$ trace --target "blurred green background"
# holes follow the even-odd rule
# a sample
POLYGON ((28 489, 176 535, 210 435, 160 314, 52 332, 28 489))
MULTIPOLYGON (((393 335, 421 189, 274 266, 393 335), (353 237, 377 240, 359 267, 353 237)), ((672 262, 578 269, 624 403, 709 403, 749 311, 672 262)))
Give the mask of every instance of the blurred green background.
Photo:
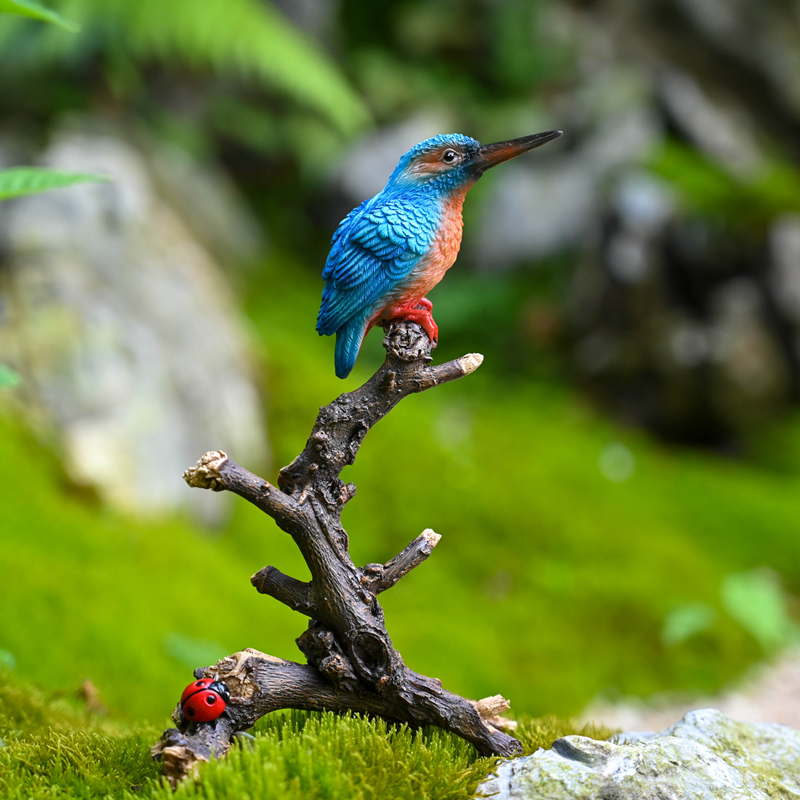
POLYGON ((251 589, 249 576, 268 563, 304 580, 308 574, 291 542, 269 519, 234 498, 188 490, 179 475, 207 450, 219 448, 269 480, 301 450, 319 406, 366 380, 381 361, 380 335, 370 334, 350 380, 333 377, 333 343, 313 331, 331 232, 350 208, 380 189, 402 152, 427 136, 457 130, 487 142, 560 127, 564 139, 488 174, 466 201, 464 243, 457 265, 431 296, 440 330, 439 361, 481 351, 486 360, 475 376, 406 401, 371 433, 346 477, 359 487, 344 517, 356 563, 386 561, 428 526, 444 536, 433 557, 382 598, 390 633, 409 666, 472 698, 503 693, 518 713, 576 715, 593 697, 713 692, 751 666, 795 643, 800 578, 800 95, 796 89, 800 47, 792 4, 577 0, 302 0, 171 0, 51 0, 79 31, 0 14, 0 167, 32 164, 110 175, 109 184, 76 186, 0 204, 0 559, 0 661, 24 679, 71 693, 89 678, 113 712, 135 719, 164 721, 194 669, 247 646, 293 660, 304 619, 251 589))

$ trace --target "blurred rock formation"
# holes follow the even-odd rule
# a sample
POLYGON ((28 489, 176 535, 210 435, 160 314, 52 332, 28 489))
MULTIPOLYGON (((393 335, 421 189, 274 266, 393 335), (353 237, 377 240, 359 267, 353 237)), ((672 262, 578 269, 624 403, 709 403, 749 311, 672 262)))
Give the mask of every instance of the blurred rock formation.
POLYGON ((582 381, 631 420, 648 425, 672 439, 716 445, 735 441, 739 435, 774 418, 800 399, 800 336, 793 287, 800 272, 796 214, 778 213, 780 203, 762 190, 775 166, 768 159, 776 153, 799 162, 800 105, 796 78, 800 57, 796 3, 759 4, 748 0, 732 4, 662 0, 653 4, 598 2, 582 13, 614 31, 613 50, 619 62, 637 67, 650 83, 649 95, 659 111, 664 137, 700 152, 710 166, 694 178, 705 181, 716 169, 731 186, 729 197, 702 198, 705 186, 676 186, 653 175, 653 163, 640 162, 649 174, 640 169, 618 171, 609 182, 584 246, 587 254, 576 277, 571 317, 575 337, 574 364, 582 381))
POLYGON ((672 439, 715 446, 736 444, 746 433, 800 402, 800 184, 796 181, 800 164, 800 7, 793 2, 662 0, 645 4, 630 0, 574 1, 549 8, 551 30, 578 54, 575 81, 558 89, 550 106, 556 113, 547 123, 566 129, 564 144, 495 175, 475 246, 478 268, 495 270, 534 266, 543 258, 572 251, 577 265, 566 308, 573 373, 594 395, 628 421, 647 426, 672 439))
POLYGON ((645 700, 634 698, 624 698, 615 702, 599 699, 592 702, 581 715, 583 719, 626 730, 659 730, 676 722, 692 709, 707 706, 716 708, 731 718, 756 723, 776 723, 800 730, 800 651, 796 647, 788 649, 765 664, 756 667, 734 686, 713 697, 678 698, 667 696, 658 696, 645 700))
POLYGON ((46 166, 110 175, 109 184, 89 184, 6 202, 0 211, 0 345, 4 361, 24 379, 15 394, 40 425, 56 433, 72 481, 95 488, 104 499, 123 509, 146 513, 189 508, 210 523, 221 509, 218 499, 187 490, 181 473, 209 448, 228 449, 244 462, 264 465, 268 458, 263 409, 242 317, 217 258, 243 258, 260 246, 258 230, 224 177, 193 163, 186 154, 163 147, 147 154, 118 131, 71 125, 57 130, 39 162, 46 166))

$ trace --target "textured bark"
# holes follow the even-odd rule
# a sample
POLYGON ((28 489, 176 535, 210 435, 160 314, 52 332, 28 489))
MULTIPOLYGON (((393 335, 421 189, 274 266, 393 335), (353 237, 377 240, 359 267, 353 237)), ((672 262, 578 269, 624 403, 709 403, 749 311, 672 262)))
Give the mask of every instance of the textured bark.
POLYGON ((344 394, 321 409, 305 447, 298 457, 280 472, 277 488, 243 468, 219 451, 209 452, 183 476, 190 486, 237 493, 271 517, 297 544, 312 574, 311 582, 302 582, 267 565, 250 579, 255 588, 312 619, 297 642, 309 665, 285 661, 251 650, 227 657, 214 666, 196 671, 196 677, 216 675, 230 687, 232 698, 223 716, 211 723, 189 724, 178 707, 173 716, 180 729, 167 730, 152 752, 164 762, 164 772, 173 784, 192 773, 198 761, 225 754, 233 735, 250 727, 260 716, 280 708, 363 712, 416 726, 430 724, 448 729, 470 741, 484 755, 511 755, 522 751, 520 743, 487 721, 508 705, 500 697, 476 703, 446 691, 438 680, 420 675, 407 668, 391 641, 377 597, 429 556, 440 537, 428 529, 389 562, 356 567, 349 556, 347 535, 341 524, 341 509, 355 494, 355 486, 340 480, 341 469, 353 462, 367 431, 406 396, 467 375, 479 367, 483 356, 472 354, 439 366, 430 366, 431 341, 416 323, 396 320, 389 323, 384 343, 388 357, 376 374, 358 390, 344 394))

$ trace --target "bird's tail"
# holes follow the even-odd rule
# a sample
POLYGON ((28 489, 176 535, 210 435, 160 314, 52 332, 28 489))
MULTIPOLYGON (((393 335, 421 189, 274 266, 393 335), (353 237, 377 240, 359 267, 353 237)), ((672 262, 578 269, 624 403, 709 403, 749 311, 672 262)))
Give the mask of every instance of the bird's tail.
POLYGON ((349 375, 353 368, 362 342, 366 332, 368 323, 366 319, 355 318, 350 320, 338 329, 336 333, 335 356, 335 372, 338 378, 343 379, 349 375))

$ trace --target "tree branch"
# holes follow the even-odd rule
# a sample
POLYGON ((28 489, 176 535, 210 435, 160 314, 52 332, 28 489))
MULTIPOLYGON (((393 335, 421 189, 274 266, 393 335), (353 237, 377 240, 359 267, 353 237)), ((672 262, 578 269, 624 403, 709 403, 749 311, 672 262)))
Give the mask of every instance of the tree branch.
POLYGON ((384 565, 374 564, 366 565, 362 570, 362 584, 375 594, 383 592, 395 585, 405 575, 428 558, 442 537, 431 529, 427 529, 414 540, 400 553, 384 565))
POLYGON ((403 320, 394 320, 389 323, 383 344, 387 351, 386 361, 370 380, 359 389, 342 395, 321 409, 303 452, 289 465, 281 470, 278 484, 283 491, 297 498, 310 484, 326 488, 325 498, 331 506, 342 506, 352 496, 338 477, 344 467, 353 463, 363 440, 370 429, 405 397, 465 376, 475 371, 484 360, 481 354, 470 354, 442 365, 430 367, 432 343, 419 325, 403 320))
POLYGON ((281 709, 293 709, 340 712, 353 711, 415 726, 428 723, 431 707, 437 707, 450 721, 450 728, 471 741, 483 755, 513 755, 519 751, 519 742, 485 723, 481 714, 481 703, 461 698, 444 690, 438 681, 412 673, 411 690, 426 698, 418 704, 400 706, 389 697, 365 690, 343 690, 326 681, 314 667, 280 659, 250 648, 226 657, 211 667, 195 670, 195 678, 214 677, 225 682, 231 692, 231 700, 223 716, 209 723, 187 724, 179 705, 172 714, 180 729, 168 729, 151 751, 155 758, 162 758, 164 773, 173 785, 197 769, 197 762, 224 755, 228 750, 234 732, 246 730, 265 714, 281 709))
POLYGON ((355 485, 341 482, 339 472, 353 462, 367 432, 404 397, 470 374, 482 363, 482 356, 471 354, 439 366, 430 367, 432 343, 419 325, 402 319, 389 322, 384 342, 387 354, 384 364, 367 383, 353 392, 345 393, 320 410, 303 452, 280 473, 278 489, 217 451, 209 452, 183 476, 191 487, 233 491, 266 513, 295 540, 312 574, 308 584, 267 566, 250 579, 257 590, 312 618, 308 628, 296 641, 310 663, 306 667, 249 650, 228 658, 208 670, 196 671, 197 677, 217 675, 229 685, 232 699, 222 716, 210 723, 191 723, 178 708, 173 716, 180 729, 166 731, 156 749, 173 781, 191 773, 198 761, 226 752, 233 734, 251 726, 260 716, 278 708, 352 710, 414 725, 436 724, 471 741, 482 754, 510 755, 521 751, 520 743, 483 718, 491 710, 503 707, 504 700, 485 708, 445 690, 439 681, 410 671, 392 644, 377 597, 430 556, 440 537, 429 528, 386 564, 370 564, 359 569, 350 560, 348 536, 341 524, 341 509, 355 494, 355 485))
POLYGON ((268 566, 251 576, 251 583, 259 593, 271 596, 294 610, 314 618, 321 613, 317 603, 313 601, 311 584, 296 579, 289 576, 272 566, 268 566))
POLYGON ((227 490, 235 493, 247 500, 280 523, 286 524, 293 521, 300 526, 302 519, 302 511, 294 500, 266 481, 232 461, 221 451, 210 451, 203 455, 196 465, 184 472, 183 477, 188 485, 195 488, 210 489, 217 492, 227 490))

